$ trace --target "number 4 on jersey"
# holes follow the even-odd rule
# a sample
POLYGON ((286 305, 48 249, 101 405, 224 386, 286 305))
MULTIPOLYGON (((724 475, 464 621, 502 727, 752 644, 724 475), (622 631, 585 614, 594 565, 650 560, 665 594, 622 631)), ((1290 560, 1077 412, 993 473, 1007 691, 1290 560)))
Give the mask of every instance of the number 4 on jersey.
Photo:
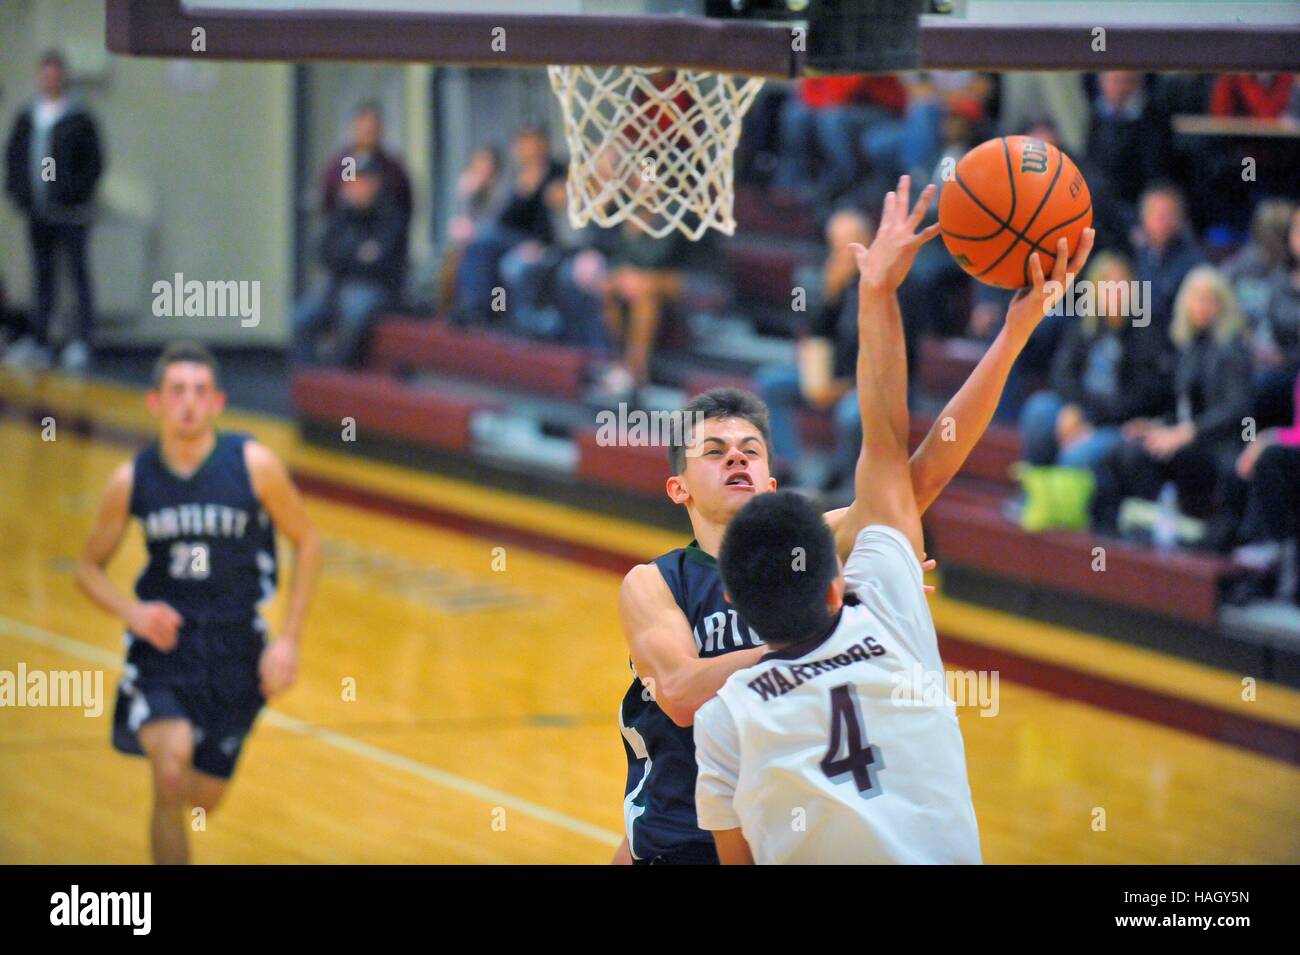
POLYGON ((851 684, 842 684, 831 690, 831 714, 830 737, 828 749, 820 764, 825 775, 833 782, 842 782, 850 775, 862 798, 871 798, 881 793, 877 774, 885 765, 878 748, 868 743, 851 684), (842 747, 848 752, 842 758, 838 758, 842 747))

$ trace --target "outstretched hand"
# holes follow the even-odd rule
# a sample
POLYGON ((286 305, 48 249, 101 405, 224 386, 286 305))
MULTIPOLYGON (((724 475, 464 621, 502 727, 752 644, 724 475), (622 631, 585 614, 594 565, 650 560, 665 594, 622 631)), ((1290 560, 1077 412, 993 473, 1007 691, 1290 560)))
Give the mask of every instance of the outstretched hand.
POLYGON ((1058 241, 1057 252, 1050 279, 1045 278, 1039 254, 1035 252, 1029 260, 1031 284, 1019 290, 1012 300, 1008 309, 1006 326, 1026 341, 1045 316, 1059 304, 1072 286, 1074 278, 1081 272, 1092 250, 1096 231, 1090 228, 1084 230, 1074 256, 1069 257, 1067 240, 1063 237, 1058 241))
POLYGON ((910 177, 905 175, 900 178, 896 192, 890 192, 886 196, 879 226, 869 249, 858 243, 850 244, 858 265, 862 283, 873 289, 893 292, 900 286, 907 275, 921 246, 940 233, 940 226, 936 223, 918 233, 917 229, 923 220, 936 191, 933 183, 926 186, 912 211, 908 212, 910 196, 910 177))

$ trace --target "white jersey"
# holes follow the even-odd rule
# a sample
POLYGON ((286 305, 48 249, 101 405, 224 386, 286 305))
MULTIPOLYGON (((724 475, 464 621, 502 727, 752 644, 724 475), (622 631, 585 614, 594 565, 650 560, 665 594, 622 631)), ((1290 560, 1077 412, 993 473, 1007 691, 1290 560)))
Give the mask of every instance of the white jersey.
POLYGON ((935 629, 923 588, 921 569, 905 536, 893 528, 877 525, 863 529, 845 566, 846 588, 860 603, 845 606, 830 633, 769 653, 756 665, 732 674, 716 697, 699 709, 694 724, 698 772, 696 796, 699 825, 708 831, 741 828, 757 863, 980 863, 979 835, 967 777, 963 743, 952 699, 911 693, 918 663, 925 673, 942 673, 935 629))

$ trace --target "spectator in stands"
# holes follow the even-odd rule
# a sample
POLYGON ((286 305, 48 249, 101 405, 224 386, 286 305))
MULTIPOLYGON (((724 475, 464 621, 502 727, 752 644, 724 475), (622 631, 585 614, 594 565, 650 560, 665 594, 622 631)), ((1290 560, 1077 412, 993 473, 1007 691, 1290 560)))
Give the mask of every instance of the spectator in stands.
POLYGON ((1284 267, 1288 260, 1288 245, 1291 219, 1295 204, 1288 199, 1270 198, 1259 202, 1253 213, 1250 240, 1220 267, 1230 283, 1252 327, 1257 326, 1263 319, 1276 272, 1284 267))
POLYGON ((952 113, 961 116, 977 127, 987 120, 986 103, 994 87, 989 75, 967 71, 909 74, 905 79, 907 99, 903 118, 883 116, 868 125, 862 136, 862 148, 877 175, 891 182, 908 173, 918 182, 925 182, 939 162, 945 145, 943 130, 945 118, 952 113))
POLYGON ((1169 117, 1163 113, 1148 94, 1142 74, 1126 71, 1107 71, 1099 74, 1097 80, 1098 93, 1094 99, 1087 154, 1090 166, 1107 179, 1109 186, 1119 198, 1131 204, 1135 202, 1149 184, 1168 176, 1172 137, 1169 117))
POLYGON ((808 294, 807 324, 797 330, 796 364, 771 364, 760 369, 755 384, 770 410, 773 451, 779 481, 805 485, 809 483, 797 435, 796 412, 805 407, 821 412, 831 411, 835 426, 836 442, 831 466, 822 483, 822 490, 852 477, 861 424, 853 385, 857 350, 857 265, 849 244, 869 246, 875 233, 869 216, 854 209, 844 209, 834 213, 826 225, 827 256, 821 269, 799 277, 799 284, 808 294))
POLYGON ((1139 208, 1139 224, 1133 239, 1135 254, 1135 269, 1139 281, 1150 282, 1150 318, 1153 329, 1163 332, 1169 329, 1175 299, 1186 275, 1197 265, 1204 261, 1204 256, 1186 221, 1185 204, 1181 190, 1169 183, 1154 183, 1143 192, 1139 208))
POLYGON ((1217 116, 1251 117, 1258 119, 1276 119, 1287 113, 1292 104, 1292 94, 1295 77, 1289 73, 1233 73, 1220 75, 1213 86, 1210 98, 1210 112, 1217 116))
MULTIPOLYGON (((1086 150, 1087 136, 1091 122, 1090 95, 1083 75, 1075 72, 1017 72, 997 75, 998 97, 998 126, 996 132, 1000 135, 1017 134, 1034 125, 1043 124, 1052 127, 1059 140, 1058 144, 1077 162, 1083 159, 1086 150)), ((1098 233, 1097 240, 1100 249, 1101 237, 1098 233)))
POLYGON ((631 219, 618 230, 608 265, 609 271, 606 287, 606 314, 611 338, 621 351, 623 367, 636 387, 649 383, 653 350, 666 312, 680 301, 687 286, 689 273, 706 273, 714 247, 707 238, 695 243, 675 229, 663 238, 655 238, 631 219))
POLYGON ((409 220, 412 210, 412 193, 409 178, 401 161, 383 148, 383 122, 382 109, 377 101, 367 100, 357 106, 352 117, 350 141, 323 167, 320 175, 321 207, 326 217, 330 216, 339 205, 341 194, 351 175, 351 171, 363 163, 378 170, 381 196, 387 197, 409 220))
POLYGON ((326 281, 296 305, 292 319, 294 358, 309 365, 321 360, 331 364, 351 366, 359 362, 372 319, 378 311, 394 306, 399 300, 406 259, 408 218, 393 196, 383 193, 383 166, 372 157, 358 164, 355 178, 342 182, 337 204, 329 220, 321 243, 320 258, 328 274, 326 281), (321 341, 332 327, 332 344, 321 341))
POLYGON ((79 373, 88 366, 94 314, 92 282, 87 250, 95 191, 105 165, 94 116, 67 89, 64 60, 57 51, 47 51, 40 59, 36 76, 38 94, 31 106, 17 113, 6 147, 6 191, 19 210, 27 217, 34 284, 29 335, 22 337, 5 353, 7 365, 44 368, 50 364, 50 325, 55 315, 59 256, 66 256, 76 288, 78 306, 76 327, 60 353, 60 365, 66 372, 79 373))
POLYGON ((776 189, 795 194, 799 199, 825 205, 854 186, 859 168, 859 142, 864 130, 875 119, 902 116, 906 103, 906 94, 899 80, 892 76, 847 75, 803 78, 786 101, 781 113, 780 158, 773 184, 776 189), (822 170, 817 172, 817 159, 821 160, 822 170))
MULTIPOLYGON (((1233 555, 1237 562, 1256 571, 1257 577, 1246 585, 1245 597, 1280 596, 1300 597, 1296 584, 1297 552, 1300 548, 1300 413, 1298 409, 1290 428, 1263 431, 1241 453, 1236 462, 1236 473, 1241 480, 1250 482, 1245 517, 1239 536, 1244 543, 1233 555)), ((1300 409, 1300 378, 1298 374, 1293 385, 1293 404, 1300 409)))
MULTIPOLYGON (((1177 351, 1173 385, 1173 415, 1131 420, 1122 427, 1123 440, 1100 465, 1093 515, 1099 530, 1108 533, 1116 529, 1121 501, 1130 495, 1155 501, 1167 480, 1175 483, 1181 512, 1195 516, 1209 516, 1224 494, 1226 481, 1240 450, 1242 422, 1250 410, 1250 357, 1245 345, 1245 322, 1231 290, 1221 273, 1209 266, 1198 266, 1187 275, 1176 299, 1170 335, 1177 351)), ((1145 332, 1155 334, 1154 325, 1145 332)))
POLYGON ((522 242, 532 240, 543 246, 551 244, 554 237, 551 216, 565 206, 564 168, 552 158, 547 134, 541 127, 529 126, 517 133, 512 148, 512 166, 506 178, 505 192, 494 218, 480 226, 464 249, 456 276, 456 319, 468 322, 478 321, 493 312, 493 290, 500 282, 498 267, 503 257, 522 242))
POLYGON ((1096 309, 1071 321, 1053 362, 1049 390, 1037 392, 1025 404, 1020 421, 1024 461, 1032 465, 1054 465, 1087 468, 1096 467, 1121 441, 1121 427, 1133 419, 1157 417, 1169 409, 1169 382, 1162 370, 1166 350, 1149 328, 1135 327, 1127 293, 1134 276, 1127 259, 1105 251, 1092 260, 1075 291, 1091 289, 1096 309))
POLYGON ((455 197, 456 209, 448 224, 447 241, 440 268, 440 303, 442 310, 451 310, 455 301, 455 279, 464 249, 487 224, 494 221, 503 198, 500 187, 501 173, 501 157, 496 145, 484 144, 475 149, 457 180, 455 197))
POLYGON ((1260 428, 1291 421, 1294 412, 1289 400, 1291 394, 1290 383, 1300 371, 1300 207, 1291 212, 1285 261, 1272 274, 1268 295, 1260 320, 1253 330, 1254 357, 1256 369, 1255 390, 1255 410, 1260 428))

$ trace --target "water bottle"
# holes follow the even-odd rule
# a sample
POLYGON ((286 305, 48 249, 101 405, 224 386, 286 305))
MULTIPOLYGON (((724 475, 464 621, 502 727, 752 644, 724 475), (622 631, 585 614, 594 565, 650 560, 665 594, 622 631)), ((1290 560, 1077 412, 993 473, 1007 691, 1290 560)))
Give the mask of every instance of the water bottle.
POLYGON ((1178 537, 1178 498, 1176 485, 1171 480, 1162 486, 1158 500, 1156 517, 1153 529, 1153 542, 1156 549, 1163 553, 1169 553, 1177 549, 1178 537))

